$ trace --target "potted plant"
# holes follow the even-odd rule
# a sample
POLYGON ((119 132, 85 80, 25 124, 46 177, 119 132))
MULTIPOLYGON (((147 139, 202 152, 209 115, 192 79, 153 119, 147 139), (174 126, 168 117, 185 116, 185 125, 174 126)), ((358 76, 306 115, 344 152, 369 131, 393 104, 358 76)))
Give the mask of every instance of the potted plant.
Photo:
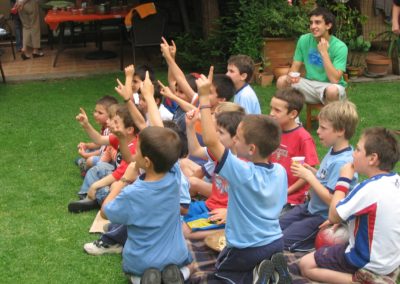
POLYGON ((265 57, 263 57, 262 64, 262 66, 260 67, 257 79, 257 83, 258 83, 263 87, 271 85, 274 78, 274 76, 271 71, 270 68, 270 63, 271 65, 269 58, 265 57))
POLYGON ((286 63, 292 60, 296 45, 296 39, 301 35, 309 32, 309 18, 308 13, 315 7, 315 1, 294 1, 290 3, 286 0, 276 0, 274 1, 264 1, 264 6, 261 11, 262 17, 261 16, 262 33, 264 40, 264 56, 269 58, 271 62, 271 68, 273 69, 278 66, 286 63))
POLYGON ((355 39, 351 39, 349 42, 348 47, 349 51, 348 60, 348 65, 347 70, 350 78, 355 78, 359 76, 363 73, 363 69, 365 66, 365 57, 371 46, 371 42, 365 40, 363 36, 361 35, 355 39))

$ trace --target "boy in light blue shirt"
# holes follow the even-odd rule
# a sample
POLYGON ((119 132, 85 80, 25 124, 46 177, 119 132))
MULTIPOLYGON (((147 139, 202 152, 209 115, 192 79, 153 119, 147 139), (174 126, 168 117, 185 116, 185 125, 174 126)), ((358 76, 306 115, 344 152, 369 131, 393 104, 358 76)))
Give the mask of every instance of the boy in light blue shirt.
POLYGON ((280 283, 289 283, 290 279, 285 260, 282 253, 283 247, 282 233, 279 224, 279 218, 280 212, 287 200, 287 176, 285 170, 281 165, 268 163, 268 157, 279 146, 281 133, 279 125, 274 121, 266 116, 260 115, 247 115, 239 125, 234 140, 234 146, 237 153, 237 157, 227 150, 219 140, 211 115, 209 95, 213 72, 212 67, 208 78, 203 75, 195 81, 198 86, 203 139, 211 158, 218 162, 215 171, 229 182, 230 186, 228 190, 229 197, 225 232, 227 245, 220 254, 217 260, 215 278, 232 283, 262 283, 269 280, 275 270, 279 273, 280 283))
POLYGON ((298 206, 280 218, 280 223, 284 236, 284 241, 285 249, 292 251, 308 251, 313 249, 316 235, 319 231, 319 227, 328 217, 328 211, 336 183, 340 175, 340 169, 346 164, 353 161, 352 155, 353 150, 350 145, 349 140, 355 132, 358 121, 358 117, 355 105, 348 101, 341 102, 337 101, 326 105, 321 111, 319 115, 319 127, 317 131, 320 141, 324 146, 329 147, 329 151, 325 156, 321 163, 319 171, 305 164, 293 163, 291 169, 294 176, 304 179, 310 186, 310 191, 311 198, 310 202, 298 206))

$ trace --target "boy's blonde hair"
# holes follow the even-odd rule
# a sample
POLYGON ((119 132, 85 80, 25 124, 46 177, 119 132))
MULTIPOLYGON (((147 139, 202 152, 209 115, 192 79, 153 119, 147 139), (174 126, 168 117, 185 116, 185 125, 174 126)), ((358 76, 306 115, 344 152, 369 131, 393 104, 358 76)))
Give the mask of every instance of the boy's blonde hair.
POLYGON ((328 104, 323 107, 319 115, 319 119, 325 120, 330 122, 334 130, 339 131, 344 130, 344 135, 345 139, 349 140, 354 135, 358 122, 358 116, 355 104, 347 100, 345 101, 336 101, 328 104))
POLYGON ((243 107, 235 103, 231 102, 221 102, 216 106, 215 111, 214 113, 216 114, 224 112, 241 112, 245 115, 245 111, 243 107))

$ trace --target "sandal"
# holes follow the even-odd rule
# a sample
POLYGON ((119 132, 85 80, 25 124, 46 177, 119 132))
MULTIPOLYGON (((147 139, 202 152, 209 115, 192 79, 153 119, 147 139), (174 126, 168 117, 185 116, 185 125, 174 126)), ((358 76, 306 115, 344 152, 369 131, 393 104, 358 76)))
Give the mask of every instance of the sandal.
POLYGON ((21 57, 23 60, 27 60, 31 58, 32 57, 27 56, 24 52, 21 53, 21 57))
POLYGON ((32 56, 35 58, 39 57, 43 57, 44 55, 44 53, 42 52, 38 52, 40 53, 32 53, 32 56))

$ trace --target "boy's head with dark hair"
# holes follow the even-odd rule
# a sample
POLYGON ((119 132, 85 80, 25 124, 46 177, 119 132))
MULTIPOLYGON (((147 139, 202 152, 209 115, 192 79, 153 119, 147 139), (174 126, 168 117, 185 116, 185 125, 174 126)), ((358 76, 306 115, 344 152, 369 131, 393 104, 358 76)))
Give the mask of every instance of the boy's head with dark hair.
POLYGON ((335 16, 327 9, 323 7, 317 7, 309 13, 309 18, 322 16, 322 18, 326 25, 330 26, 329 31, 328 29, 329 34, 333 34, 335 31, 336 27, 335 20, 335 16))
POLYGON ((360 163, 360 159, 367 159, 366 165, 369 166, 376 164, 375 166, 382 171, 389 172, 393 170, 400 157, 400 147, 399 142, 393 132, 383 127, 372 127, 364 130, 357 145, 356 149, 353 155, 354 159, 354 166, 358 172, 365 174, 364 170, 361 166, 366 163, 360 163), (358 155, 362 152, 361 156, 358 155))
POLYGON ((278 90, 271 99, 270 106, 270 115, 273 119, 277 121, 283 131, 289 131, 294 129, 298 127, 296 120, 300 113, 302 109, 305 100, 303 94, 299 91, 295 89, 291 88, 286 89, 278 90))
MULTIPOLYGON (((318 115, 321 127, 321 121, 327 122, 332 126, 333 130, 337 132, 344 131, 344 138, 349 141, 355 133, 358 122, 358 116, 357 112, 356 107, 352 102, 348 101, 336 101, 328 104, 323 107, 318 115)), ((320 130, 320 126, 317 132, 320 130)))
POLYGON ((226 112, 222 112, 215 115, 216 121, 217 126, 222 127, 229 133, 232 138, 236 135, 237 128, 239 124, 242 120, 245 115, 243 112, 237 111, 230 111, 226 112))
POLYGON ((277 148, 280 144, 281 138, 281 129, 277 123, 277 122, 265 115, 246 115, 238 127, 236 135, 235 147, 238 157, 244 158, 250 161, 253 161, 257 158, 267 159, 277 148))
POLYGON ((179 136, 181 140, 182 147, 181 148, 181 153, 179 157, 179 158, 183 158, 187 156, 188 154, 188 144, 187 137, 185 134, 174 121, 170 120, 164 120, 163 123, 165 128, 167 128, 171 129, 176 132, 179 136))
POLYGON ((116 98, 112 96, 104 96, 103 97, 96 101, 96 104, 95 109, 93 115, 96 122, 97 123, 103 127, 107 126, 108 117, 109 119, 108 109, 110 106, 118 104, 118 102, 116 98))
POLYGON ((140 65, 142 66, 135 67, 135 72, 133 76, 132 89, 134 93, 135 93, 139 92, 140 86, 141 83, 145 80, 146 72, 147 70, 149 73, 149 77, 152 82, 156 81, 155 80, 155 75, 154 70, 150 67, 146 65, 140 65))
POLYGON ((140 132, 139 131, 139 129, 134 122, 126 105, 119 105, 114 118, 114 123, 118 123, 118 120, 120 120, 122 124, 125 129, 132 128, 133 130, 132 134, 140 132))
POLYGON ((232 55, 228 60, 227 73, 225 74, 231 78, 237 90, 239 88, 247 82, 248 83, 252 78, 254 70, 254 62, 250 56, 244 55, 232 55))
MULTIPOLYGON (((235 88, 233 83, 231 79, 227 76, 223 74, 215 74, 213 78, 212 87, 211 85, 210 91, 211 95, 215 95, 215 100, 216 98, 218 102, 226 101, 230 101, 235 94, 235 88)), ((210 101, 211 105, 215 107, 218 103, 217 102, 213 103, 210 98, 210 101)))
POLYGON ((155 173, 167 173, 177 161, 181 153, 181 141, 178 134, 174 131, 170 129, 161 127, 151 126, 142 130, 139 134, 139 138, 137 146, 136 161, 139 167, 146 169, 149 167, 148 160, 149 160, 155 173))

